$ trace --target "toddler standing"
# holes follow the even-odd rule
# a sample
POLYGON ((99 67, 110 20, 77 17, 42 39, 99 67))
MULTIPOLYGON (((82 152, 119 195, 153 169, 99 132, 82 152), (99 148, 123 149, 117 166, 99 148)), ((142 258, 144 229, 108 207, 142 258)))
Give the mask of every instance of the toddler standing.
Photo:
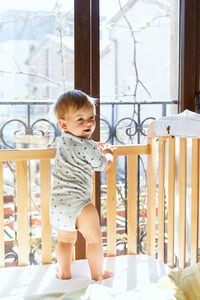
POLYGON ((71 279, 71 264, 73 247, 77 238, 77 231, 81 232, 87 243, 87 256, 91 273, 92 280, 100 280, 111 277, 112 273, 108 271, 103 272, 103 251, 98 213, 95 207, 91 202, 91 197, 93 188, 92 179, 93 170, 98 171, 107 169, 112 165, 114 148, 108 145, 102 149, 99 149, 98 144, 92 140, 90 138, 95 128, 95 108, 94 99, 89 97, 88 95, 78 90, 71 90, 61 95, 56 102, 54 106, 54 112, 61 128, 63 129, 62 134, 57 146, 57 151, 54 164, 52 193, 50 207, 50 220, 52 225, 56 227, 58 232, 56 253, 58 265, 57 278, 62 279, 71 279))

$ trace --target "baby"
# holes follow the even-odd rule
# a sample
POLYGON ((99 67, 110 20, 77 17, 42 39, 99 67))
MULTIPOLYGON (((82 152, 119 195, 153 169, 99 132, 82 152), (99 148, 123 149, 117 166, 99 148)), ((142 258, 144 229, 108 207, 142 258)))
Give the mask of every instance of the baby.
POLYGON ((95 129, 95 108, 94 99, 81 91, 77 90, 71 90, 61 95, 54 105, 54 111, 60 126, 63 130, 62 135, 58 143, 57 148, 53 171, 53 180, 52 193, 50 207, 50 220, 52 225, 57 228, 58 233, 56 253, 58 265, 57 278, 62 279, 71 279, 71 264, 73 248, 77 238, 77 230, 82 234, 87 243, 87 257, 91 273, 91 278, 98 281, 112 276, 112 273, 108 271, 103 272, 103 251, 98 213, 95 207, 91 202, 91 196, 93 188, 92 179, 93 170, 99 171, 108 169, 112 165, 113 159, 113 153, 117 148, 106 145, 100 149, 97 143, 90 139, 95 129))

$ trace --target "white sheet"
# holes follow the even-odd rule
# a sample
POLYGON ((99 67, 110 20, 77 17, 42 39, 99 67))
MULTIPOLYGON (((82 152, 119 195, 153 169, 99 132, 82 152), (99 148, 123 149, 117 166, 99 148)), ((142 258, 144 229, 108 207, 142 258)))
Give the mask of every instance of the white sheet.
MULTIPOLYGON (((74 291, 86 287, 93 282, 90 277, 89 267, 87 260, 77 260, 72 263, 72 279, 68 280, 58 280, 55 276, 56 264, 35 266, 4 268, 0 269, 0 300, 2 297, 15 296, 11 299, 18 299, 16 296, 51 293, 68 292, 74 291)), ((101 281, 101 284, 106 286, 113 287, 119 291, 127 291, 135 288, 142 289, 149 283, 156 283, 159 279, 161 277, 169 273, 171 269, 159 261, 147 255, 124 255, 126 256, 121 256, 105 258, 103 267, 114 272, 114 277, 101 281)))
POLYGON ((163 117, 155 121, 154 131, 157 136, 166 136, 171 135, 175 136, 184 137, 199 138, 200 136, 200 114, 187 110, 185 110, 185 111, 179 114, 163 117))

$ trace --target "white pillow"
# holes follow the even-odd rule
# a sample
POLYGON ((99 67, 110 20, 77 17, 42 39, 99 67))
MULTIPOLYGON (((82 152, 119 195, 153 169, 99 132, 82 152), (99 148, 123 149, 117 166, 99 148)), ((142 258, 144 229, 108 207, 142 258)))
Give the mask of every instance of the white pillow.
POLYGON ((184 137, 199 138, 200 136, 200 114, 187 110, 185 110, 185 111, 179 114, 163 117, 155 121, 155 124, 154 131, 157 136, 166 136, 171 135, 175 136, 184 137))

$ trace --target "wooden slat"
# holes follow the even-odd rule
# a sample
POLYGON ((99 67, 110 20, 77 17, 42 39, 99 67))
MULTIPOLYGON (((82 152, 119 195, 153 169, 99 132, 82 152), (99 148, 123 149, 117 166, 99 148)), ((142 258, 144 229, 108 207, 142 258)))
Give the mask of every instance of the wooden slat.
POLYGON ((51 182, 51 173, 50 160, 46 159, 48 160, 41 160, 40 163, 40 172, 41 194, 41 215, 42 221, 41 225, 42 237, 42 262, 43 264, 47 264, 52 262, 52 245, 51 230, 51 226, 49 220, 49 204, 50 200, 51 182))
POLYGON ((151 153, 152 154, 148 155, 147 162, 147 254, 152 255, 150 256, 155 257, 155 237, 156 211, 156 139, 154 138, 152 139, 148 139, 148 143, 151 143, 151 153))
POLYGON ((107 256, 115 256, 116 254, 116 157, 114 157, 113 163, 111 168, 107 170, 107 256))
POLYGON ((121 145, 117 145, 117 149, 114 153, 114 156, 127 155, 142 155, 149 154, 151 153, 151 149, 150 145, 121 145))
POLYGON ((128 158, 128 254, 137 254, 137 156, 135 155, 129 155, 128 158))
POLYGON ((179 267, 184 268, 185 266, 186 236, 186 196, 187 176, 187 140, 184 138, 180 138, 179 157, 179 238, 178 245, 179 267))
POLYGON ((175 138, 171 137, 169 140, 169 148, 168 169, 168 265, 173 268, 174 266, 174 208, 175 188, 175 138))
POLYGON ((16 174, 17 192, 17 205, 18 219, 17 217, 18 223, 18 253, 19 259, 18 264, 21 266, 30 264, 29 263, 29 246, 28 239, 29 241, 29 236, 28 209, 28 194, 27 173, 27 161, 22 160, 24 161, 17 161, 16 166, 16 170, 17 170, 16 174))
POLYGON ((100 216, 101 214, 101 173, 99 172, 95 172, 94 175, 94 185, 93 189, 92 202, 95 206, 100 216))
POLYGON ((54 158, 56 153, 56 149, 54 148, 50 148, 52 149, 29 149, 11 150, 1 150, 0 153, 0 161, 7 161, 5 160, 12 161, 31 160, 34 159, 50 159, 54 158))
MULTIPOLYGON (((10 161, 14 160, 15 161, 23 160, 42 159, 52 159, 54 158, 56 153, 56 149, 54 148, 50 148, 52 149, 30 149, 10 150, 1 150, 0 153, 0 161, 10 160, 10 161)), ((127 146, 121 145, 123 146, 117 146, 117 150, 115 151, 114 156, 126 155, 133 154, 137 155, 150 154, 150 146, 148 145, 125 145, 127 146)))
POLYGON ((164 210, 165 202, 164 204, 165 198, 164 184, 165 178, 165 142, 164 138, 159 138, 159 157, 158 176, 158 257, 163 263, 164 261, 164 210))
POLYGON ((86 242, 81 233, 78 230, 77 235, 77 240, 75 246, 75 259, 77 260, 81 259, 85 259, 86 257, 86 242))
POLYGON ((4 215, 3 198, 3 164, 4 163, 0 162, 0 267, 4 267, 5 265, 5 258, 4 260, 5 254, 4 237, 4 215))
POLYGON ((191 263, 192 265, 198 262, 198 229, 199 209, 199 140, 197 139, 193 139, 192 144, 192 189, 191 210, 191 263))
POLYGON ((96 175, 95 177, 95 171, 93 174, 93 187, 92 198, 92 202, 94 206, 95 204, 95 199, 96 189, 95 191, 96 187, 95 180, 96 175))

